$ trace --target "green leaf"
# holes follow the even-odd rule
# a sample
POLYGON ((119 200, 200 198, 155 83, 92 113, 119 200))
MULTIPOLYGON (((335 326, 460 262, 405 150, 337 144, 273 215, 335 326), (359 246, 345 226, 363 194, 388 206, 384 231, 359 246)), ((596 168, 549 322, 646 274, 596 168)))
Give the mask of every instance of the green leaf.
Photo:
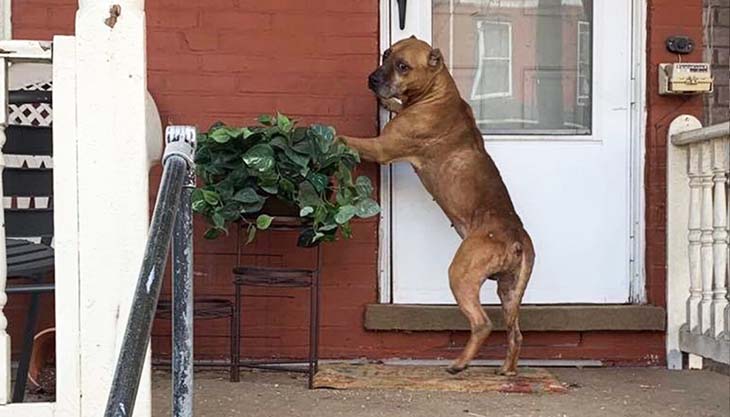
POLYGON ((238 128, 227 126, 222 126, 211 131, 211 133, 207 136, 214 141, 221 144, 226 143, 232 139, 237 138, 243 136, 245 139, 245 132, 249 129, 243 128, 238 128))
POLYGON ((352 231, 351 227, 349 223, 345 223, 345 224, 340 225, 340 229, 344 237, 349 239, 350 238, 352 237, 352 231))
POLYGON ((256 221, 256 225, 260 230, 264 230, 268 229, 272 222, 274 218, 268 215, 264 214, 258 216, 256 221))
POLYGON ((215 212, 212 217, 212 219, 213 223, 216 228, 223 228, 223 227, 225 223, 225 219, 221 213, 217 212, 215 212))
POLYGON ((260 123, 267 126, 271 126, 272 122, 272 117, 269 115, 263 114, 258 117, 259 124, 260 123))
POLYGON ((290 146, 287 141, 286 137, 279 135, 277 135, 272 138, 270 142, 269 142, 271 146, 283 150, 281 151, 285 151, 290 148, 290 146))
POLYGON ((310 128, 313 135, 314 133, 316 143, 318 147, 322 154, 326 154, 333 150, 338 151, 332 145, 334 144, 335 134, 334 130, 330 127, 325 126, 321 125, 314 125, 310 128))
POLYGON ((350 204, 352 200, 353 194, 350 188, 348 187, 340 187, 336 195, 336 202, 340 205, 345 205, 350 204))
POLYGON ((356 207, 352 205, 346 205, 341 207, 340 207, 335 216, 335 221, 341 225, 349 221, 353 217, 354 217, 357 211, 356 207))
POLYGON ((307 167, 308 163, 309 163, 310 157, 306 155, 299 154, 288 147, 284 149, 284 152, 289 159, 296 164, 301 167, 307 167))
POLYGON ((198 189, 193 190, 191 197, 191 203, 193 211, 200 212, 204 210, 208 205, 204 198, 202 189, 198 189))
POLYGON ((213 191, 207 190, 205 189, 201 189, 204 201, 210 205, 217 205, 220 201, 220 199, 219 194, 213 191))
POLYGON ((307 177, 308 181, 313 185, 315 189, 318 193, 322 193, 326 188, 329 182, 329 178, 325 175, 318 173, 314 172, 310 172, 307 177))
POLYGON ((266 199, 262 197, 262 200, 258 202, 248 203, 242 204, 241 208, 241 212, 243 213, 250 214, 259 212, 263 207, 265 203, 266 199))
POLYGON ((356 215, 361 218, 366 218, 374 216, 380 212, 380 207, 376 201, 370 198, 366 198, 356 203, 356 215))
POLYGON ((302 206, 319 206, 323 202, 321 198, 317 192, 312 184, 307 181, 303 181, 300 185, 297 199, 301 207, 302 206))
POLYGON ((255 228, 253 224, 248 225, 246 245, 250 244, 255 238, 256 234, 256 226, 255 228))
POLYGON ((201 200, 193 202, 191 206, 193 211, 197 212, 201 212, 205 210, 208 206, 208 205, 204 200, 201 200))
POLYGON ((254 132, 248 128, 243 128, 242 131, 242 136, 244 139, 248 139, 250 136, 254 134, 254 132))
POLYGON ((205 232, 204 237, 206 239, 214 239, 218 237, 223 234, 223 230, 215 228, 210 228, 205 232))
POLYGON ((274 195, 278 193, 278 187, 276 183, 272 184, 274 185, 267 185, 259 184, 261 188, 261 189, 270 194, 274 195))
POLYGON ((236 202, 230 202, 218 210, 218 214, 223 217, 226 222, 237 220, 240 215, 240 204, 236 202))
MULTIPOLYGON (((328 211, 326 206, 321 206, 321 205, 315 208, 314 216, 314 220, 313 218, 315 224, 320 224, 324 222, 327 218, 328 216, 328 211)), ((331 221, 334 221, 333 217, 331 221)), ((337 224, 333 222, 333 224, 335 224, 336 225, 337 224)))
POLYGON ((334 130, 330 127, 318 124, 310 126, 310 130, 317 136, 323 139, 329 143, 333 142, 335 137, 334 130))
POLYGON ((310 206, 304 206, 300 211, 300 217, 305 217, 314 212, 314 208, 310 206))
POLYGON ((337 173, 336 175, 339 183, 345 186, 353 186, 351 169, 348 168, 345 164, 341 162, 338 167, 337 173))
POLYGON ((257 194, 255 190, 247 187, 238 191, 232 198, 234 200, 243 203, 256 203, 262 201, 263 197, 257 194))
POLYGON ((373 191, 373 187, 370 178, 366 176, 358 176, 355 182, 355 188, 358 196, 363 197, 369 197, 373 191))
POLYGON ((296 143, 308 137, 309 128, 299 127, 295 127, 291 135, 292 143, 296 143))
POLYGON ((274 159, 274 152, 270 145, 261 143, 259 143, 250 148, 243 156, 243 160, 247 166, 260 172, 268 171, 273 168, 275 162, 274 159))
POLYGON ((228 142, 231 138, 231 137, 225 129, 217 129, 209 134, 208 137, 216 142, 220 143, 224 143, 228 142))
POLYGON ((277 113, 277 117, 276 120, 277 126, 281 131, 288 132, 293 128, 294 124, 289 118, 285 116, 280 113, 277 113))
POLYGON ((279 181, 279 188, 283 191, 287 193, 294 193, 295 189, 295 185, 289 180, 285 178, 281 178, 279 181))

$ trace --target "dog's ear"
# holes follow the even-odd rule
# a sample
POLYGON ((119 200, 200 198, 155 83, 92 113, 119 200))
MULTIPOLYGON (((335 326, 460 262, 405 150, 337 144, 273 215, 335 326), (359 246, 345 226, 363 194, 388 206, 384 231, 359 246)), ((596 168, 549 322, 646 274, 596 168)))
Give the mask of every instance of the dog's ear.
POLYGON ((437 67, 441 65, 443 61, 443 58, 441 52, 437 47, 436 49, 432 49, 429 54, 428 65, 431 67, 437 67))
POLYGON ((415 35, 412 35, 408 38, 411 39, 417 39, 415 35))

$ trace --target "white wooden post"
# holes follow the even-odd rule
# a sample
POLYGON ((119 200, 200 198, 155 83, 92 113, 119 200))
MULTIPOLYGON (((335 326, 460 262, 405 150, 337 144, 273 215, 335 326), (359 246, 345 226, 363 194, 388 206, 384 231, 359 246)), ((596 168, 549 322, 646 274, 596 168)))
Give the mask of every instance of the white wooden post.
MULTIPOLYGON (((152 157, 147 145, 146 108, 146 56, 144 0, 80 0, 76 21, 77 114, 79 255, 80 290, 81 416, 103 415, 144 251, 148 228, 148 171, 152 157)), ((151 414, 149 356, 141 383, 135 409, 135 417, 145 417, 151 414)))
MULTIPOLYGON (((682 354, 679 348, 679 332, 681 327, 686 324, 691 327, 697 323, 696 318, 698 304, 700 297, 699 271, 696 267, 699 256, 693 256, 693 242, 699 241, 699 234, 693 231, 699 229, 699 213, 695 204, 690 202, 699 201, 694 178, 699 161, 696 153, 691 154, 687 147, 677 147, 668 144, 667 176, 667 241, 667 314, 667 363, 669 369, 682 369, 682 354), (686 181, 689 174, 690 182, 686 181), (690 233, 688 237, 688 226, 690 233)), ((669 139, 676 133, 700 128, 701 125, 697 119, 691 116, 683 116, 675 119, 670 126, 668 135, 669 139)))
POLYGON ((55 297, 56 318, 62 318, 56 322, 56 356, 60 365, 56 371, 56 417, 81 417, 81 404, 80 309, 79 288, 80 284, 79 261, 79 221, 68 221, 79 217, 77 176, 78 172, 78 158, 76 124, 77 120, 76 95, 76 43, 74 38, 69 36, 58 36, 54 38, 53 87, 53 138, 54 188, 55 192, 54 207, 55 271, 56 280, 55 297))
MULTIPOLYGON (((4 242, 0 245, 0 404, 7 404, 10 399, 11 347, 10 337, 7 332, 7 326, 8 322, 4 312, 4 308, 8 299, 5 290, 7 279, 7 268, 5 240, 4 215, 4 210, 0 210, 0 242, 4 242)), ((2 108, 0 111, 0 178, 2 178, 2 174, 5 164, 5 159, 1 151, 5 143, 6 139, 5 129, 8 122, 8 64, 6 58, 0 58, 0 105, 2 108)), ((3 191, 2 181, 0 181, 0 201, 2 201, 3 191)))

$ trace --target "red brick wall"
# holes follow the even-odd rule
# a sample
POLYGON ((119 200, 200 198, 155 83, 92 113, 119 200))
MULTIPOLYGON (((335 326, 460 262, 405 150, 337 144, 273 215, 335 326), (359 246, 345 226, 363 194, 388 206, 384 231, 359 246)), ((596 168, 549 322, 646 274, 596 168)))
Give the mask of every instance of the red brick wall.
MULTIPOLYGON (((647 36, 647 104, 648 110, 646 140, 646 163, 645 167, 646 201, 646 253, 647 295, 650 303, 662 306, 666 305, 666 185, 667 131, 672 120, 680 114, 692 114, 702 119, 703 105, 702 97, 675 97, 658 95, 657 64, 677 61, 677 57, 666 50, 665 43, 667 37, 680 34, 689 36, 695 40, 696 45, 700 45, 702 40, 702 0, 648 0, 647 36)), ((683 57, 684 61, 702 62, 702 49, 698 46, 691 55, 683 57)))
MULTIPOLYGON (((207 0, 196 2, 180 0, 147 0, 149 87, 158 104, 164 123, 194 123, 203 128, 216 120, 242 124, 249 123, 258 113, 279 110, 299 118, 304 123, 317 121, 335 125, 340 132, 356 135, 373 135, 377 132, 376 104, 366 88, 365 77, 378 60, 378 0, 324 0, 304 2, 293 0, 207 0)), ((465 332, 434 332, 428 333, 366 332, 362 326, 364 306, 377 300, 377 222, 371 219, 354 224, 354 239, 325 247, 322 298, 322 354, 326 357, 453 357, 466 341, 465 332)), ((666 127, 679 112, 701 112, 701 99, 661 98, 656 95, 656 63, 675 59, 663 50, 664 37, 679 32, 701 39, 701 0, 649 0, 647 168, 647 287, 650 303, 665 304, 665 191, 666 127)), ((656 364, 664 361, 663 333, 611 332, 526 333, 524 358, 602 359, 610 363, 656 364)), ((290 299, 270 298, 275 292, 251 291, 244 301, 243 348, 248 355, 301 356, 306 344, 306 296, 294 293, 290 299)), ((48 39, 53 34, 72 34, 75 0, 24 0, 13 2, 13 27, 16 38, 48 39)), ((230 272, 237 259, 234 236, 211 242, 200 238, 201 227, 198 223, 195 254, 197 295, 231 296, 230 272)), ((245 250, 244 262, 262 265, 310 265, 312 253, 294 247, 293 236, 274 237, 263 232, 255 244, 245 250)), ((200 355, 219 357, 227 353, 227 322, 211 321, 196 325, 196 346, 200 355)), ((169 324, 159 321, 155 328, 153 346, 158 355, 169 353, 169 324)), ((504 354, 504 334, 495 334, 481 353, 483 357, 498 358, 504 354)), ((375 179, 377 167, 367 164, 361 170, 375 179)), ((155 189, 160 176, 158 169, 151 175, 151 186, 155 189)), ((18 324, 11 329, 17 338, 18 324)))

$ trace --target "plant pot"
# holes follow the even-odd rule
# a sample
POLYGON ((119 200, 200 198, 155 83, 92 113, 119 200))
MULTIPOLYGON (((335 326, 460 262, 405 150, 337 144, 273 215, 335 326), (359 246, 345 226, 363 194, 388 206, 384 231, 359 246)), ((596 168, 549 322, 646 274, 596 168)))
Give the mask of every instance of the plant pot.
POLYGON ((294 217, 299 218, 299 214, 300 210, 297 206, 288 202, 275 197, 269 197, 262 208, 261 212, 275 217, 294 217))

